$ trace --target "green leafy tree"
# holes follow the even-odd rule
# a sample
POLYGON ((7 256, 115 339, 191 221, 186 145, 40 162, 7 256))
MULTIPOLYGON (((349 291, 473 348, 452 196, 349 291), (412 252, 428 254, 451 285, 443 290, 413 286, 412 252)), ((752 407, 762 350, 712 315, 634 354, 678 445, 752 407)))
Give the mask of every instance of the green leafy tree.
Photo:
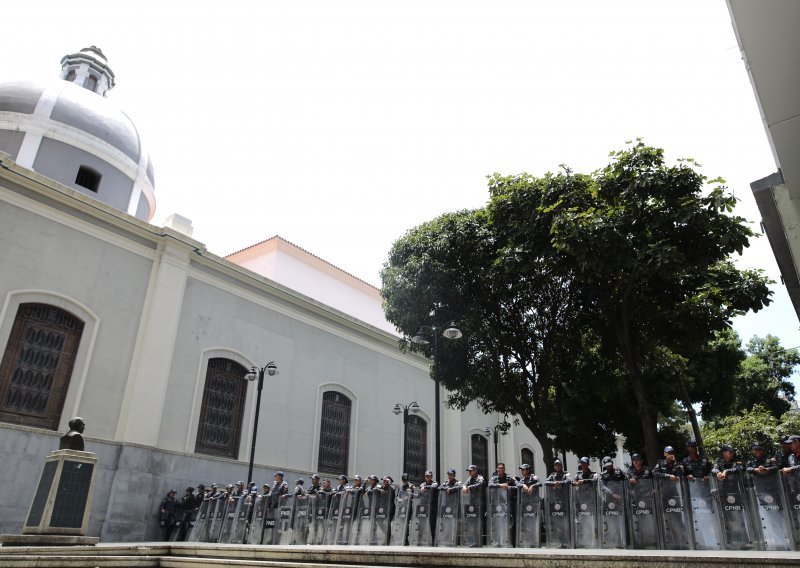
POLYGON ((703 435, 706 445, 705 449, 708 456, 713 459, 721 456, 721 447, 724 443, 734 447, 741 459, 746 459, 750 452, 751 444, 758 442, 763 444, 767 455, 774 455, 778 448, 777 443, 779 423, 773 414, 763 406, 758 405, 750 410, 745 410, 738 414, 704 424, 703 429, 703 435))
POLYGON ((768 334, 765 338, 753 337, 748 343, 746 349, 748 356, 741 364, 740 372, 735 384, 735 408, 743 410, 758 404, 762 405, 778 418, 790 409, 790 401, 794 401, 795 389, 790 379, 795 369, 800 363, 800 354, 794 349, 785 349, 781 347, 779 338, 768 334))
MULTIPOLYGON (((655 358, 656 349, 665 349, 689 359, 713 337, 713 333, 730 325, 731 317, 761 308, 769 302, 768 280, 758 271, 738 270, 729 258, 735 253, 741 253, 753 234, 742 218, 731 214, 736 200, 717 179, 709 182, 713 187, 707 188, 706 179, 690 160, 667 166, 661 149, 647 147, 639 141, 630 148, 612 153, 612 162, 586 182, 586 176, 574 176, 568 169, 561 177, 561 186, 538 211, 552 217, 551 243, 568 269, 574 272, 605 327, 625 365, 628 381, 634 396, 646 454, 651 462, 659 455, 657 425, 659 412, 670 400, 681 399, 679 382, 664 384, 649 380, 644 370, 655 358)), ((508 224, 521 224, 530 214, 522 209, 515 215, 509 210, 508 224)))

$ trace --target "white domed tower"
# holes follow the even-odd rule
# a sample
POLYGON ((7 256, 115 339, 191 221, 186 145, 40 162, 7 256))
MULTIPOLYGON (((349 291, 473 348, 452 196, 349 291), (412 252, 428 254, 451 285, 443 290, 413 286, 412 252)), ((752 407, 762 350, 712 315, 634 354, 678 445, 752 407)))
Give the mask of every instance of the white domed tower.
POLYGON ((154 180, 153 167, 135 126, 128 116, 105 98, 107 91, 113 88, 115 76, 101 50, 93 46, 63 57, 61 77, 47 84, 20 82, 0 84, 0 150, 9 154, 18 164, 148 222, 155 213, 154 180))

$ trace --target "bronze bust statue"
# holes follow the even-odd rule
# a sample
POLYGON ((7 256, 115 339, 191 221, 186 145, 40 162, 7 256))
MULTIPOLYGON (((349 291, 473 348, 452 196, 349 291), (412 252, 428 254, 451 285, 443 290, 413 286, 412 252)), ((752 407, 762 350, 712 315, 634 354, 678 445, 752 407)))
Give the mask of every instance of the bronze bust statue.
POLYGON ((68 423, 70 430, 64 435, 60 439, 59 449, 66 449, 71 450, 84 451, 84 440, 82 434, 85 429, 85 421, 79 417, 74 417, 68 423))

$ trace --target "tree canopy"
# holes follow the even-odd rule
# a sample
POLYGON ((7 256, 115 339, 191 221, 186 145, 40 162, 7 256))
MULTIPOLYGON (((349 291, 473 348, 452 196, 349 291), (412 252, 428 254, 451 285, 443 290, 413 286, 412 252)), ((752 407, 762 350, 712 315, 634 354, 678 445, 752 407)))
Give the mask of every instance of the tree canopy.
POLYGON ((698 395, 703 383, 715 383, 711 373, 689 375, 693 362, 702 357, 731 357, 724 344, 709 352, 709 344, 728 327, 733 316, 764 307, 769 301, 768 281, 760 272, 738 269, 731 260, 754 236, 741 217, 732 214, 735 201, 719 179, 708 182, 691 159, 667 165, 662 150, 639 143, 612 153, 608 167, 586 175, 566 169, 537 178, 528 174, 489 177, 490 202, 483 209, 447 214, 411 230, 393 245, 382 273, 386 317, 410 338, 420 326, 458 321, 465 338, 445 348, 441 379, 452 394, 450 402, 459 406, 476 399, 483 409, 519 415, 550 454, 548 433, 555 436, 557 446, 572 450, 590 440, 594 448, 608 448, 616 431, 642 444, 651 461, 658 455, 657 423, 675 412, 675 401, 698 395))

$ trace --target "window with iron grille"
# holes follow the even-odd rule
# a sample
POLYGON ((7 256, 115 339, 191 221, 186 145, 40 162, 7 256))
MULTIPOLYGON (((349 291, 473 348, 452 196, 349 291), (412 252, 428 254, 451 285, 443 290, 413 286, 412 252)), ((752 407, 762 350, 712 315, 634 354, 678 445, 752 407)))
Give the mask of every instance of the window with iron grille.
POLYGON ((240 364, 224 358, 211 358, 208 362, 202 405, 200 415, 195 452, 237 459, 238 457, 247 382, 244 378, 248 371, 240 364))
POLYGON ((489 476, 488 449, 488 441, 483 435, 475 433, 471 437, 471 452, 472 458, 471 463, 475 465, 478 469, 478 473, 485 477, 489 476))
POLYGON ((409 474, 409 480, 420 482, 424 480, 424 473, 427 468, 427 423, 420 416, 409 415, 407 421, 405 430, 404 451, 404 472, 409 474))
POLYGON ((335 391, 326 391, 323 395, 321 419, 318 466, 318 472, 337 474, 347 474, 349 454, 349 445, 350 423, 352 402, 347 396, 335 391))
POLYGON ((534 454, 532 450, 528 448, 521 448, 521 464, 529 464, 531 467, 531 474, 535 474, 535 467, 534 454))
POLYGON ((82 321, 71 314, 57 307, 44 304, 26 303, 19 306, 0 367, 0 421, 57 430, 84 326, 82 321))

